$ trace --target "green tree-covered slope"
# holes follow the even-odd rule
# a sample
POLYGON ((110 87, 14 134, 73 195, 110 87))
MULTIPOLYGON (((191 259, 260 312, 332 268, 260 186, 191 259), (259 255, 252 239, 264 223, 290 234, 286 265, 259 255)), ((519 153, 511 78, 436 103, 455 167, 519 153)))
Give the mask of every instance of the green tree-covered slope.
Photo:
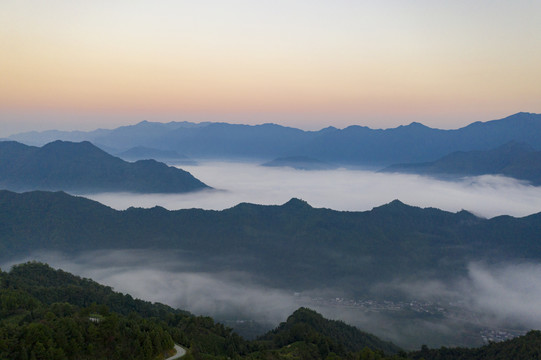
POLYGON ((282 358, 291 351, 282 349, 295 343, 296 352, 308 357, 313 347, 317 347, 317 357, 322 359, 332 352, 344 356, 350 356, 359 349, 369 346, 375 351, 388 351, 397 352, 398 348, 375 337, 339 322, 323 319, 319 314, 307 309, 299 309, 280 327, 260 340, 247 342, 227 328, 208 317, 195 316, 159 303, 149 303, 114 291, 89 279, 81 278, 41 263, 32 262, 14 266, 9 272, 0 272, 0 359, 24 359, 157 359, 170 351, 174 341, 189 349, 188 358, 193 357, 200 359, 223 358, 282 358))
POLYGON ((244 340, 229 329, 207 317, 197 316, 160 304, 134 299, 130 296, 114 292, 111 288, 40 263, 32 262, 14 266, 9 272, 0 272, 0 359, 18 360, 23 359, 63 360, 74 359, 141 359, 158 360, 169 354, 175 341, 189 350, 184 359, 277 359, 333 359, 388 360, 421 359, 430 360, 539 359, 541 355, 541 331, 532 331, 523 336, 500 343, 492 343, 477 349, 455 348, 429 349, 424 347, 418 351, 406 353, 390 343, 338 321, 328 320, 310 309, 300 308, 275 329, 251 342, 244 340))

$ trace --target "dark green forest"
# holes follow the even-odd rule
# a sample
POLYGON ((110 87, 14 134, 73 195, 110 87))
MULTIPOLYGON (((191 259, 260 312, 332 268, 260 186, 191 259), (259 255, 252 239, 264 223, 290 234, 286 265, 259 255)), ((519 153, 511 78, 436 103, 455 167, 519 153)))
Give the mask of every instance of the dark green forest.
POLYGON ((506 216, 484 219, 465 211, 451 213, 437 209, 408 206, 397 200, 369 211, 353 212, 314 208, 302 200, 293 199, 281 206, 266 206, 243 203, 223 211, 192 209, 171 211, 158 207, 149 209, 131 208, 124 211, 116 211, 97 202, 63 193, 40 192, 16 193, 0 190, 0 257, 5 261, 40 250, 55 251, 74 254, 92 250, 125 249, 152 249, 188 252, 208 271, 233 270, 244 271, 256 277, 262 284, 299 291, 319 286, 334 286, 357 293, 375 283, 393 280, 399 273, 403 280, 435 277, 444 280, 448 277, 466 275, 469 261, 496 263, 500 261, 537 261, 541 259, 541 213, 521 218, 506 216))
POLYGON ((0 272, 0 359, 18 360, 23 359, 63 360, 68 359, 141 359, 158 360, 170 355, 174 343, 180 344, 188 351, 183 359, 291 359, 428 360, 541 359, 541 331, 535 331, 508 341, 489 344, 477 349, 455 348, 430 349, 424 346, 418 351, 407 353, 391 343, 382 341, 373 335, 359 330, 340 321, 328 320, 310 309, 300 308, 275 329, 253 341, 247 341, 209 317, 197 316, 162 304, 146 302, 115 292, 111 288, 37 262, 15 265, 9 272, 0 272))
POLYGON ((209 317, 195 316, 185 311, 174 309, 162 304, 145 302, 114 291, 89 279, 81 278, 41 263, 32 262, 14 266, 9 272, 0 273, 0 359, 160 359, 171 350, 175 341, 190 351, 186 358, 193 357, 199 359, 224 358, 279 359, 288 357, 292 352, 305 358, 324 358, 331 354, 354 358, 353 353, 366 347, 372 351, 396 353, 400 348, 343 323, 324 319, 319 314, 307 309, 300 309, 277 329, 255 341, 249 342, 209 317), (296 344, 291 350, 290 344, 296 344))

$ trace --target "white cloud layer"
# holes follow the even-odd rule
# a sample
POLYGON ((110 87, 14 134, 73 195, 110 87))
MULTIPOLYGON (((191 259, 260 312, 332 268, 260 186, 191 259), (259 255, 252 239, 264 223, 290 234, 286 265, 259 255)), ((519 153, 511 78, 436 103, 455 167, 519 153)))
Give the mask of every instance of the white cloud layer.
POLYGON ((198 166, 184 166, 183 168, 217 190, 178 195, 110 193, 88 195, 88 197, 117 209, 125 209, 131 206, 138 207, 151 207, 158 205, 168 209, 197 208, 220 210, 234 206, 241 202, 281 205, 293 197, 302 198, 315 207, 323 207, 337 210, 364 211, 397 199, 411 205, 426 207, 434 207, 454 212, 464 209, 484 217, 492 217, 500 215, 524 216, 541 211, 541 187, 534 187, 517 180, 500 176, 484 176, 468 178, 453 182, 415 175, 378 173, 373 171, 342 169, 323 171, 306 171, 289 168, 271 168, 245 163, 205 163, 198 166))

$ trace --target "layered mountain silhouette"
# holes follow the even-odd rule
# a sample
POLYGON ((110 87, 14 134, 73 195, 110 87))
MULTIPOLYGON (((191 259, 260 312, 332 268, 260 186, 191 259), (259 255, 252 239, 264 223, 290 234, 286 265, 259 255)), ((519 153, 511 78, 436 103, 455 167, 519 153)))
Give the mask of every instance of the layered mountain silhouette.
POLYGON ((317 131, 308 131, 271 124, 253 126, 221 123, 201 123, 197 124, 186 122, 156 123, 145 121, 135 125, 121 127, 111 130, 99 130, 88 132, 69 132, 53 131, 24 133, 11 136, 10 139, 33 145, 41 145, 57 139, 75 141, 88 140, 109 152, 118 153, 139 146, 166 151, 174 151, 194 159, 249 159, 261 162, 283 157, 302 156, 340 165, 369 166, 381 167, 399 163, 424 162, 434 161, 455 151, 490 150, 512 141, 528 144, 537 151, 541 151, 541 114, 518 113, 502 119, 485 122, 476 122, 457 130, 446 130, 434 129, 415 122, 408 125, 390 129, 373 129, 361 126, 352 126, 342 129, 330 127, 317 131))
POLYGON ((467 267, 470 261, 541 261, 541 213, 521 218, 503 216, 483 220, 465 211, 453 213, 431 208, 421 208, 409 206, 397 200, 366 212, 345 212, 314 208, 302 200, 294 199, 280 206, 266 206, 243 203, 224 211, 209 211, 198 209, 170 211, 160 207, 149 209, 130 208, 124 211, 116 211, 97 202, 59 192, 32 192, 19 194, 3 190, 0 194, 0 257, 4 260, 27 254, 33 250, 70 251, 74 252, 103 249, 157 249, 190 251, 190 261, 196 259, 207 271, 234 270, 247 272, 269 285, 298 290, 329 286, 361 292, 372 284, 392 280, 398 276, 417 280, 423 276, 435 276, 443 279, 467 274, 467 267))
POLYGON ((404 164, 400 164, 392 165, 380 171, 385 172, 389 172, 412 173, 448 177, 453 177, 472 176, 489 174, 506 176, 528 181, 537 186, 541 185, 541 151, 536 151, 530 146, 523 143, 511 142, 492 150, 483 151, 455 152, 433 162, 404 164))
POLYGON ((56 141, 39 148, 25 145, 12 141, 0 142, 0 188, 20 191, 37 189, 42 190, 61 190, 79 193, 108 192, 172 193, 180 193, 201 190, 209 187, 184 170, 168 166, 154 160, 143 160, 131 163, 124 161, 105 152, 87 141, 79 143, 56 141))

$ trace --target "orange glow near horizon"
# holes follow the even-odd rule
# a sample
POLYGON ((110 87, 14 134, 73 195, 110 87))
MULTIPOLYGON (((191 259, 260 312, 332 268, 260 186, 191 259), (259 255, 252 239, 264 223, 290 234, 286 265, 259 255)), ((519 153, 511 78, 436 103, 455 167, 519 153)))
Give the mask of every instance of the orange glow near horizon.
MULTIPOLYGON (((364 118, 392 118, 398 125, 405 118, 434 116, 434 125, 453 127, 451 116, 505 114, 521 111, 541 112, 541 26, 534 14, 541 14, 541 6, 525 0, 510 4, 500 1, 488 3, 483 15, 470 12, 470 4, 460 1, 447 7, 420 0, 406 6, 390 0, 376 4, 362 5, 340 0, 332 5, 300 1, 293 4, 282 0, 254 3, 238 0, 235 7, 209 0, 200 5, 160 2, 156 5, 143 1, 136 4, 121 0, 112 5, 99 1, 94 3, 53 1, 48 5, 22 0, 16 4, 0 4, 0 46, 0 122, 8 121, 3 114, 29 111, 134 114, 138 112, 162 114, 269 114, 286 113, 306 118, 328 114, 330 126, 333 118, 358 118, 361 125, 364 118)), ((252 122, 262 122, 258 116, 252 122)))

